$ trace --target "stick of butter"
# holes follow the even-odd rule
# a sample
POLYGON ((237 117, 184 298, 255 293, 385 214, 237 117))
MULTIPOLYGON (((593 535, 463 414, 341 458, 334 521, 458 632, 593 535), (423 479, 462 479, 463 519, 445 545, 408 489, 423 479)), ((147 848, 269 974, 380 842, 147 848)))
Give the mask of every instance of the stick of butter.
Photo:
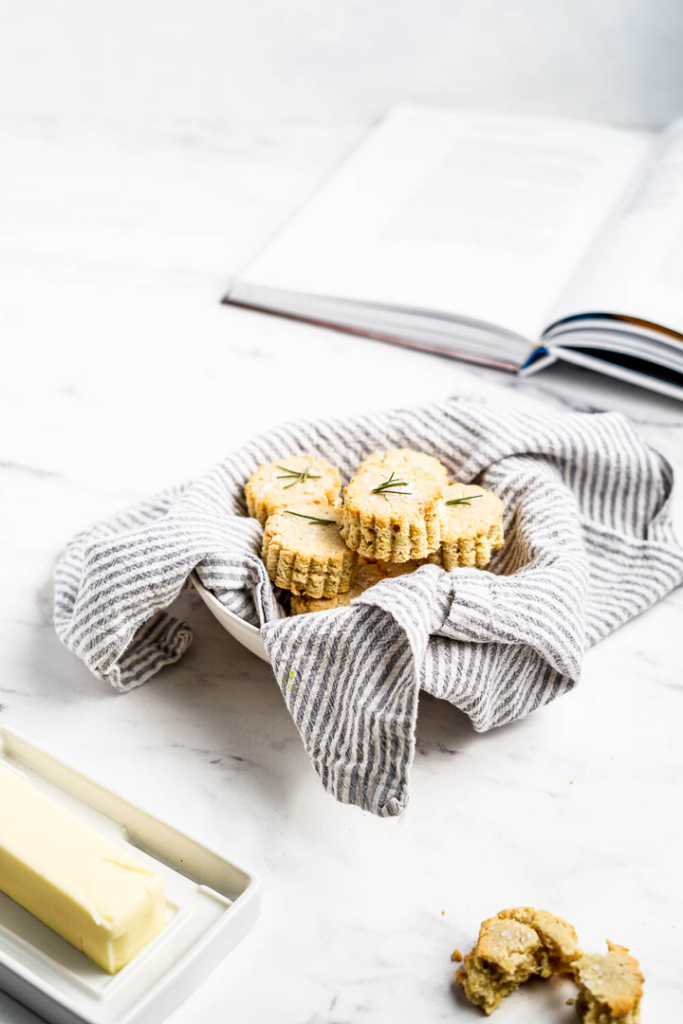
POLYGON ((37 790, 9 768, 0 766, 0 889, 38 918, 109 973, 116 973, 165 927, 166 922, 162 880, 124 850, 99 834, 37 790))

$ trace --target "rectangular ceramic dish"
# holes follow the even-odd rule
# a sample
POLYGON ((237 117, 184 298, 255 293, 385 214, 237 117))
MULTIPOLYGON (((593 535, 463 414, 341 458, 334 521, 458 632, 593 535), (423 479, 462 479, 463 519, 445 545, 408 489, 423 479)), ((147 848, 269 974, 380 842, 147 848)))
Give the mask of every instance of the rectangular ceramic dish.
POLYGON ((130 851, 163 878, 168 923, 163 931, 115 976, 109 975, 6 895, 0 892, 0 988, 54 1024, 158 1024, 198 985, 251 927, 259 913, 260 887, 254 876, 55 758, 12 729, 0 729, 0 761, 112 841, 130 851))

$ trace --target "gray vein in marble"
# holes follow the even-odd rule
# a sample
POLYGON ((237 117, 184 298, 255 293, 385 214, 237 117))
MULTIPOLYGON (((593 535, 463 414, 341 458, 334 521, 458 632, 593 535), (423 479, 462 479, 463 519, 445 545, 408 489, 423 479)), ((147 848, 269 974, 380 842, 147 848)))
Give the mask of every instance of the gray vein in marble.
POLYGON ((17 472, 35 477, 40 479, 47 478, 61 478, 61 474, 54 472, 54 471, 23 464, 10 462, 2 460, 0 463, 0 470, 11 472, 17 472))

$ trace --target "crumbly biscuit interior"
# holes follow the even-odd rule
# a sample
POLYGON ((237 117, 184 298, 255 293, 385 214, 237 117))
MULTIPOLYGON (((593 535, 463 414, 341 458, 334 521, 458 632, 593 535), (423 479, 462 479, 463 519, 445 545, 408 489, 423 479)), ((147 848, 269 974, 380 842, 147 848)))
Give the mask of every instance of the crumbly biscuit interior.
POLYGON ((566 921, 546 911, 528 907, 519 907, 499 912, 496 917, 483 921, 476 945, 464 958, 463 968, 456 973, 456 978, 468 999, 489 1015, 517 988, 534 975, 547 978, 557 973, 572 974, 579 990, 576 1006, 582 1024, 640 1024, 640 1006, 644 979, 637 962, 625 947, 608 942, 608 953, 604 955, 584 955, 579 947, 575 929, 566 921))
POLYGON ((603 955, 596 954, 580 957, 573 965, 574 976, 579 988, 577 1010, 583 1024, 640 1024, 640 1003, 643 993, 643 977, 637 960, 629 954, 628 949, 608 941, 608 953, 603 955))
POLYGON ((482 923, 477 944, 465 958, 463 968, 455 975, 469 1000, 483 1009, 486 1014, 491 1014, 502 1001, 531 977, 536 975, 546 978, 559 971, 569 970, 571 962, 580 954, 576 933, 569 923, 545 911, 529 907, 521 907, 503 911, 482 923))

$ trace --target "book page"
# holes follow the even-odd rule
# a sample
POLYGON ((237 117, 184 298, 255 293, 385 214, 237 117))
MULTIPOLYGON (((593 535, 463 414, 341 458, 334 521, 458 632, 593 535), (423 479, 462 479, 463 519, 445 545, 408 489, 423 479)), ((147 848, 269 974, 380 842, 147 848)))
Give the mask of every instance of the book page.
POLYGON ((551 309, 652 144, 641 134, 574 121, 472 114, 404 105, 393 110, 238 280, 248 285, 442 312, 494 324, 529 338, 538 338, 551 309))
POLYGON ((607 313, 654 323, 673 331, 683 332, 683 118, 673 123, 660 138, 651 160, 633 184, 551 314, 548 325, 568 316, 590 313, 607 313))

